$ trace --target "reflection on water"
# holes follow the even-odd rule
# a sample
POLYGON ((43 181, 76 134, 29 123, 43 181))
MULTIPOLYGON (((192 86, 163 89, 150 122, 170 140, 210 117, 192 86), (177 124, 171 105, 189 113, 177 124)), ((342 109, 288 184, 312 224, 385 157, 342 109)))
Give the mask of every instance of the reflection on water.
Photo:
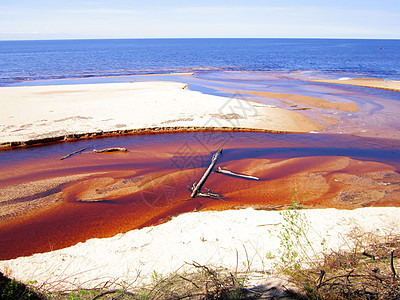
POLYGON ((148 149, 149 153, 157 153, 158 149, 168 149, 169 154, 175 155, 191 156, 191 151, 209 153, 222 147, 227 148, 224 153, 235 153, 235 159, 261 157, 265 156, 273 158, 289 158, 311 156, 348 156, 353 158, 388 163, 399 168, 400 158, 400 141, 398 140, 364 137, 349 135, 321 134, 289 134, 250 132, 223 132, 215 131, 211 132, 172 133, 133 135, 92 139, 23 148, 19 148, 11 150, 4 150, 0 152, 0 163, 3 168, 19 163, 48 158, 56 159, 82 148, 88 148, 86 152, 95 149, 111 147, 125 147, 131 150, 141 150, 148 149))

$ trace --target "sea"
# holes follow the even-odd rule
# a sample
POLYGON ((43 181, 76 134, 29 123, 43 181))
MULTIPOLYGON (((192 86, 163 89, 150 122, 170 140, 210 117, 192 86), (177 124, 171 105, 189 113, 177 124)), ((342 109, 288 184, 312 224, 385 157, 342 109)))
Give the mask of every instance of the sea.
POLYGON ((324 72, 344 76, 348 73, 360 76, 382 78, 395 80, 400 78, 400 40, 352 39, 94 39, 90 40, 51 40, 29 41, 0 41, 0 86, 25 85, 46 80, 137 75, 144 74, 161 74, 175 72, 255 71, 309 71, 324 72))

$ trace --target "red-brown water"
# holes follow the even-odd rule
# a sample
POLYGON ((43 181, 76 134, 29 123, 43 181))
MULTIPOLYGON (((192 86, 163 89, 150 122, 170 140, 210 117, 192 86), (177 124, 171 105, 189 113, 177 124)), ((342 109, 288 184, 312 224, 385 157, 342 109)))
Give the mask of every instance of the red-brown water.
POLYGON ((304 204, 308 207, 326 207, 349 208, 372 205, 390 206, 400 206, 399 190, 395 188, 400 183, 400 141, 396 140, 327 134, 281 134, 246 132, 194 132, 188 133, 140 135, 86 140, 5 151, 0 152, 0 188, 44 179, 83 174, 92 174, 86 177, 62 184, 55 189, 46 190, 42 194, 15 200, 22 203, 40 197, 60 193, 61 200, 47 210, 41 209, 32 214, 0 222, 0 259, 8 259, 63 248, 91 238, 109 237, 119 233, 165 221, 180 213, 203 209, 225 209, 247 206, 266 208, 270 206, 289 205, 292 199, 292 190, 296 187, 300 199, 306 191, 304 204), (235 171, 260 177, 259 181, 248 180, 212 173, 204 187, 222 195, 222 200, 206 198, 190 199, 190 186, 198 181, 210 162, 211 153, 220 148, 224 148, 223 154, 216 165, 235 171), (130 150, 126 153, 93 154, 90 150, 106 147, 125 147, 130 150), (353 189, 371 189, 371 193, 364 195, 365 201, 356 202, 353 189), (59 160, 62 156, 85 147, 86 151, 64 160, 59 160), (377 188, 384 193, 384 197, 371 197, 377 188), (366 178, 374 184, 363 182, 366 178), (379 185, 390 182, 391 186, 379 185))

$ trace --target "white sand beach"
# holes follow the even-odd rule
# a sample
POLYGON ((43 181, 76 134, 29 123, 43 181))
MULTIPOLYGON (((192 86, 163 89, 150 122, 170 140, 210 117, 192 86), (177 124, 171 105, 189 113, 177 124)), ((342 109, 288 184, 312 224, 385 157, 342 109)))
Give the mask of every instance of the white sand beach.
MULTIPOLYGON (((167 275, 175 271, 182 272, 193 262, 214 267, 221 267, 240 272, 250 270, 254 272, 268 272, 261 277, 264 282, 270 277, 269 272, 273 272, 274 266, 280 262, 280 233, 285 222, 280 211, 260 211, 249 208, 244 210, 231 210, 220 212, 197 212, 187 213, 174 218, 170 222, 155 226, 131 231, 125 234, 119 234, 111 238, 89 240, 71 247, 51 252, 0 262, 0 269, 10 276, 24 282, 35 281, 37 285, 50 290, 62 290, 80 287, 92 288, 108 282, 137 286, 150 282, 153 274, 167 275)), ((352 246, 352 240, 348 237, 356 231, 360 237, 367 237, 369 233, 376 235, 400 234, 400 208, 370 208, 351 210, 321 209, 301 210, 301 219, 308 223, 304 228, 311 245, 304 244, 304 248, 309 256, 314 257, 323 251, 346 249, 352 246)))
POLYGON ((235 96, 231 98, 209 95, 189 90, 185 84, 173 82, 134 82, 128 83, 88 84, 21 87, 0 87, 0 98, 2 102, 2 108, 0 112, 0 143, 49 138, 74 134, 131 129, 170 127, 212 127, 247 128, 263 130, 298 132, 308 132, 323 129, 320 124, 299 113, 244 100, 235 96))

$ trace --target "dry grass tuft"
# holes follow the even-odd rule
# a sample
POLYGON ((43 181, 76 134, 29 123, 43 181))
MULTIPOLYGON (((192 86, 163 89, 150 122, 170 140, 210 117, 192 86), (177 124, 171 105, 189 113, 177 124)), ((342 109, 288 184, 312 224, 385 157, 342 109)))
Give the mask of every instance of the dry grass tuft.
POLYGON ((351 251, 338 251, 325 254, 321 263, 313 268, 308 270, 300 270, 293 277, 297 284, 302 286, 305 294, 308 299, 400 299, 400 286, 398 266, 400 262, 400 236, 390 234, 384 237, 380 237, 370 234, 364 235, 354 232, 351 237, 354 241, 354 246, 351 251))

